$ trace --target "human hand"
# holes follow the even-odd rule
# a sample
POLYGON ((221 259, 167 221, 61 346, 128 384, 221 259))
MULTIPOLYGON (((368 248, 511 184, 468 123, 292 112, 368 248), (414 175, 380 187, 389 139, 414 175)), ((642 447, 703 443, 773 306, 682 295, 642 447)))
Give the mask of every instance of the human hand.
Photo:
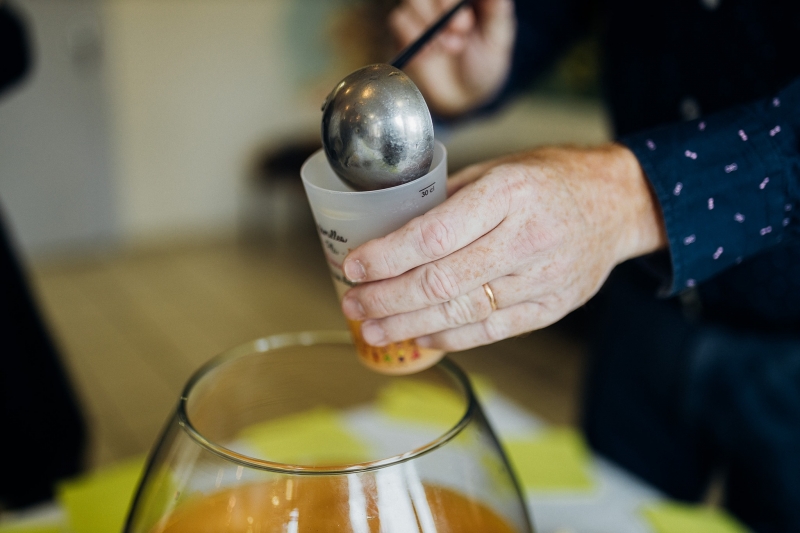
POLYGON ((598 291, 615 264, 666 246, 666 236, 657 204, 634 154, 619 144, 589 149, 556 147, 544 148, 470 167, 453 177, 447 186, 452 196, 442 204, 383 238, 373 240, 351 251, 342 265, 349 280, 361 282, 346 293, 341 306, 348 319, 363 320, 362 333, 366 342, 378 346, 415 337, 420 346, 453 351, 486 344, 552 324, 587 301, 598 291), (483 287, 488 282, 498 305, 494 312, 483 287))
MULTIPOLYGON (((511 63, 511 56, 516 30, 513 0, 474 0, 470 5, 461 9, 439 35, 403 69, 416 83, 433 112, 442 116, 456 116, 472 109, 487 101, 500 89, 508 74, 511 63)), ((405 47, 418 37, 448 9, 455 4, 456 0, 404 0, 390 15, 389 24, 401 47, 405 47)))

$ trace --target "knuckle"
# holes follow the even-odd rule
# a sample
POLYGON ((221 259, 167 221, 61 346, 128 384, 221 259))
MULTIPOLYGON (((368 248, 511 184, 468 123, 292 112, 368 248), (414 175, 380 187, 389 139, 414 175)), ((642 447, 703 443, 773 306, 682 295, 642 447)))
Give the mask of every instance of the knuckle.
POLYGON ((421 278, 421 290, 427 299, 429 304, 436 304, 446 302, 459 296, 460 292, 457 277, 453 271, 449 268, 435 263, 429 263, 423 267, 421 278))
POLYGON ((509 329, 506 323, 500 320, 493 319, 493 316, 491 316, 482 322, 484 337, 490 342, 496 342, 504 339, 509 336, 509 329))
POLYGON ((438 217, 432 215, 423 219, 419 227, 420 234, 419 243, 419 251, 422 256, 429 260, 435 260, 447 254, 452 250, 456 243, 456 239, 455 232, 451 225, 438 217))
POLYGON ((475 322, 478 319, 477 312, 471 301, 465 294, 461 296, 449 301, 442 305, 442 312, 445 322, 448 327, 455 327, 475 322))
POLYGON ((380 265, 385 277, 394 277, 403 273, 404 271, 400 266, 400 262, 395 249, 393 248, 389 248, 380 253, 380 265))
POLYGON ((359 296, 359 300, 364 308, 368 318, 378 318, 391 315, 392 313, 378 291, 364 290, 359 296))
POLYGON ((531 220, 522 226, 515 239, 515 249, 520 259, 529 257, 542 252, 542 251, 552 249, 558 246, 560 239, 556 231, 551 227, 536 220, 531 220))

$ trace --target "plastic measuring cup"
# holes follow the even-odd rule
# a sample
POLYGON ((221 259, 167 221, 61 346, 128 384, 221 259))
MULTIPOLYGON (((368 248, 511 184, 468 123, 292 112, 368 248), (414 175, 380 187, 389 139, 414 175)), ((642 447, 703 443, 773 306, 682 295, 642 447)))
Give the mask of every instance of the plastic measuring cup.
MULTIPOLYGON (((395 187, 371 191, 357 191, 341 180, 331 168, 322 150, 317 151, 302 166, 301 175, 337 293, 341 301, 345 292, 355 284, 346 279, 342 270, 342 263, 349 251, 368 241, 390 233, 444 201, 446 197, 447 159, 446 148, 436 141, 431 170, 421 178, 395 187)), ((443 355, 443 351, 419 348, 412 339, 382 347, 371 346, 364 341, 360 332, 361 322, 348 320, 360 360, 369 367, 382 373, 401 374, 416 372, 435 364, 443 355)))

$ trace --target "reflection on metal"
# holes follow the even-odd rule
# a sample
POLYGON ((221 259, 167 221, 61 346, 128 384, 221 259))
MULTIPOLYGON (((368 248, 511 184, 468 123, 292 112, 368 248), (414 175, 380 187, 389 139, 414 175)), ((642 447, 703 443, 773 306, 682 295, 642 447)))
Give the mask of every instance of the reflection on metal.
POLYGON ((328 159, 336 174, 359 190, 373 190, 396 186, 416 179, 428 173, 433 157, 433 125, 426 103, 414 83, 401 71, 385 64, 376 64, 358 70, 348 76, 331 92, 323 106, 322 129, 322 141, 328 159))

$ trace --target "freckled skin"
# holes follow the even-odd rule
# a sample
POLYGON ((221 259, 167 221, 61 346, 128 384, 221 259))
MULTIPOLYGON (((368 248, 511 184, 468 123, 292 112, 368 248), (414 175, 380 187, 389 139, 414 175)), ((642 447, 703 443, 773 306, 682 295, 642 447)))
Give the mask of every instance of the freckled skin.
POLYGON ((663 248, 667 242, 659 208, 635 156, 622 145, 610 144, 594 148, 546 147, 475 165, 452 177, 448 184, 450 199, 389 236, 366 243, 350 253, 345 261, 360 261, 368 277, 345 296, 361 303, 365 314, 347 317, 379 325, 384 333, 382 343, 417 337, 420 345, 448 350, 459 350, 499 340, 550 325, 593 297, 617 263, 663 248), (482 285, 489 282, 499 308, 493 312, 482 285))

